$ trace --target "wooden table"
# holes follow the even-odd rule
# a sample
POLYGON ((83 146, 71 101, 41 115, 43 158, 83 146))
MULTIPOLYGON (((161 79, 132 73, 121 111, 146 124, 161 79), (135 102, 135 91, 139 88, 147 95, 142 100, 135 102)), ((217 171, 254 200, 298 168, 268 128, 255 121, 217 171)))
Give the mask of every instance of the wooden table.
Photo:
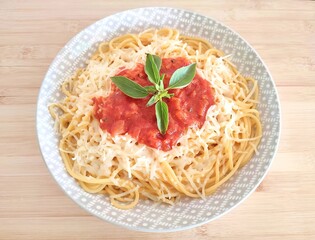
POLYGON ((73 0, 68 1, 16 0, 0 0, 0 9, 0 154, 0 239, 166 239, 315 239, 315 55, 315 1, 206 1, 160 0, 153 3, 144 0, 134 1, 113 1, 97 0, 93 1, 73 0), (45 73, 54 57, 70 38, 87 26, 97 20, 123 10, 144 6, 169 6, 188 9, 220 20, 238 32, 254 46, 265 61, 274 77, 280 96, 282 111, 282 133, 279 151, 270 172, 255 193, 235 210, 215 221, 194 229, 176 233, 160 234, 133 232, 110 224, 90 215, 70 200, 57 185, 48 171, 40 154, 37 142, 35 128, 35 114, 38 91, 45 73))

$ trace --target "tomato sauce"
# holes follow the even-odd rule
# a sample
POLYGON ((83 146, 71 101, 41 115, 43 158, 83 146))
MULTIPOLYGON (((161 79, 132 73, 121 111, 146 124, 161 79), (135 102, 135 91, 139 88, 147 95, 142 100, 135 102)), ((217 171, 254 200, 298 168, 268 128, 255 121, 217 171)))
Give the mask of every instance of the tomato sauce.
MULTIPOLYGON (((101 97, 93 98, 94 106, 94 116, 99 120, 101 128, 113 135, 129 134, 139 142, 151 147, 165 151, 171 150, 188 127, 195 123, 200 128, 204 123, 207 111, 214 101, 210 84, 196 73, 195 77, 187 87, 180 89, 169 90, 175 95, 170 99, 162 99, 167 103, 169 110, 169 126, 166 134, 162 135, 157 127, 154 105, 146 108, 146 104, 149 100, 151 95, 143 99, 134 99, 127 96, 115 86, 113 86, 113 91, 107 98, 101 97)), ((171 76, 176 69, 191 64, 186 58, 166 58, 162 59, 161 74, 165 73, 164 84, 167 88, 171 76)), ((121 71, 117 76, 124 76, 134 81, 143 86, 153 85, 149 81, 146 75, 142 64, 138 64, 134 69, 126 69, 121 71)))

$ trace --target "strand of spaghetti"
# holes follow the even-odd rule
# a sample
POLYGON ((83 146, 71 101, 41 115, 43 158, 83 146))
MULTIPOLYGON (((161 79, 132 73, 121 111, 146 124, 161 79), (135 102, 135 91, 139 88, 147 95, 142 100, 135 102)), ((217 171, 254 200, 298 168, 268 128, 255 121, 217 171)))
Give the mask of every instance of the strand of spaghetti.
POLYGON ((215 166, 215 184, 217 184, 219 182, 220 178, 219 165, 220 167, 219 157, 216 161, 215 166))
POLYGON ((119 198, 129 195, 132 193, 136 192, 135 191, 139 189, 139 186, 137 186, 132 189, 128 191, 120 193, 120 194, 111 195, 110 197, 113 198, 117 198, 115 199, 119 198))
POLYGON ((129 209, 130 209, 137 205, 137 204, 139 200, 139 192, 137 188, 134 189, 130 191, 133 191, 135 193, 135 197, 129 204, 121 203, 117 202, 114 197, 111 197, 110 200, 112 205, 117 208, 126 210, 129 209))
POLYGON ((231 141, 228 141, 227 147, 228 157, 229 161, 228 159, 228 163, 230 170, 232 170, 234 166, 233 157, 233 153, 231 141))
POLYGON ((236 171, 239 167, 242 161, 242 158, 240 158, 236 163, 234 168, 226 175, 217 183, 210 187, 205 190, 207 196, 208 195, 214 192, 219 186, 220 186, 228 180, 230 179, 230 178, 236 171))
POLYGON ((205 197, 199 190, 192 180, 188 175, 188 174, 184 169, 183 173, 187 179, 194 190, 199 196, 200 198, 205 199, 205 197))
POLYGON ((120 188, 118 189, 120 190, 115 190, 113 186, 107 186, 107 188, 106 189, 110 196, 111 197, 115 199, 117 201, 122 202, 126 202, 130 201, 125 197, 128 195, 130 195, 131 199, 134 199, 134 191, 130 190, 133 188, 128 187, 127 189, 126 187, 122 188, 121 186, 115 186, 120 188), (123 194, 121 197, 120 194, 123 194))
POLYGON ((92 184, 80 181, 79 182, 80 186, 87 192, 92 193, 98 193, 105 188, 106 184, 92 184))
POLYGON ((165 172, 167 176, 171 182, 174 187, 175 188, 179 191, 183 193, 188 196, 196 198, 197 197, 199 197, 198 194, 194 194, 186 190, 185 186, 179 181, 177 177, 174 173, 174 172, 166 161, 165 161, 161 163, 162 166, 165 170, 165 172))

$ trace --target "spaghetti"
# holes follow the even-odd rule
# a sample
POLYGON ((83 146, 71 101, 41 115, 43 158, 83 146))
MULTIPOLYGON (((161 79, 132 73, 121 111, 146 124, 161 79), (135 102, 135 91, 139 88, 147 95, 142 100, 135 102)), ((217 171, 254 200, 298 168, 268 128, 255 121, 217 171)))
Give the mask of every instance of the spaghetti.
POLYGON ((207 41, 199 38, 183 36, 175 29, 150 29, 138 34, 128 34, 115 38, 108 42, 101 43, 97 51, 88 62, 86 68, 80 69, 71 77, 62 83, 61 89, 65 96, 61 101, 50 105, 49 110, 55 121, 55 125, 60 135, 59 149, 62 159, 69 174, 76 179, 84 190, 91 193, 100 193, 109 195, 112 205, 121 209, 129 209, 135 207, 140 198, 173 204, 184 195, 194 198, 204 198, 212 193, 232 176, 237 170, 248 162, 257 149, 262 133, 262 129, 258 110, 256 108, 258 101, 258 86, 256 80, 242 76, 222 52, 216 49, 207 41), (165 58, 172 58, 182 57, 197 64, 197 70, 199 75, 211 84, 214 94, 214 103, 207 112, 205 121, 202 127, 191 125, 171 150, 165 152, 139 143, 133 138, 127 134, 113 136, 100 128, 99 123, 93 114, 93 97, 108 97, 113 89, 110 78, 123 69, 133 69, 138 62, 144 64, 147 52, 165 58))

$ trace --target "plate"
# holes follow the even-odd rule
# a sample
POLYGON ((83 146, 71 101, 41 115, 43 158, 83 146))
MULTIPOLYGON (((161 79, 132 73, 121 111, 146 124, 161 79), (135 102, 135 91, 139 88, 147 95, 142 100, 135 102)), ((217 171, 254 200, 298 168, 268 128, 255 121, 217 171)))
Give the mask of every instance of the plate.
POLYGON ((56 57, 50 67, 43 81, 38 98, 37 115, 37 133, 41 152, 50 172, 58 184, 68 196, 84 209, 94 215, 104 220, 130 229, 151 232, 167 232, 188 229, 208 222, 221 216, 237 206, 253 192, 264 178, 276 153, 279 141, 280 129, 280 107, 276 87, 266 66, 255 50, 238 34, 218 21, 189 11, 171 8, 141 8, 121 12, 98 21, 82 31, 69 41, 56 57), (258 109, 261 114, 261 119, 263 126, 263 135, 258 150, 260 155, 255 155, 248 164, 241 169, 214 194, 204 200, 198 199, 184 198, 174 206, 170 206, 163 204, 158 204, 148 200, 142 200, 133 210, 120 210, 112 207, 107 196, 85 192, 66 171, 58 150, 59 139, 54 130, 54 122, 49 113, 47 107, 50 103, 58 101, 63 97, 60 91, 60 84, 68 77, 74 73, 77 68, 84 67, 86 62, 95 51, 99 43, 127 33, 138 33, 149 28, 160 28, 169 27, 178 29, 184 35, 197 36, 208 40, 217 48, 232 56, 231 60, 242 74, 251 76, 258 80, 260 91, 260 102, 258 109))

